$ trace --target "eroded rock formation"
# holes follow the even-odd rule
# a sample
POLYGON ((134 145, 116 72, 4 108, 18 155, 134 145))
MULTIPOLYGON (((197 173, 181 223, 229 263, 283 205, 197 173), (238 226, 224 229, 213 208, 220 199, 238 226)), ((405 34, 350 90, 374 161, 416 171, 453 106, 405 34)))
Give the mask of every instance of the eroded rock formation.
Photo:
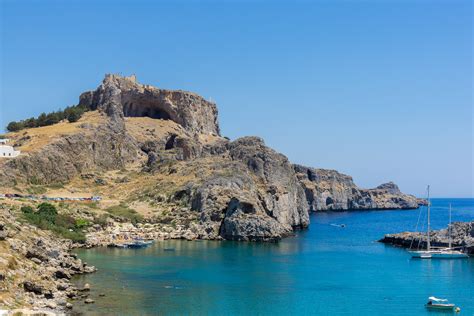
POLYGON ((315 169, 291 164, 285 156, 266 146, 263 140, 257 137, 243 137, 232 142, 219 136, 216 105, 191 92, 165 90, 137 83, 135 78, 107 75, 101 85, 94 91, 83 93, 79 101, 103 119, 98 126, 81 121, 77 123, 80 127, 77 132, 61 137, 38 150, 9 161, 0 170, 0 185, 14 186, 18 182, 38 184, 67 183, 85 173, 99 173, 113 170, 132 169, 136 178, 155 178, 155 184, 137 182, 137 186, 123 198, 131 201, 140 199, 153 205, 163 215, 155 221, 169 221, 170 215, 174 222, 189 229, 189 234, 198 238, 242 240, 272 241, 291 234, 294 229, 307 227, 309 223, 308 211, 362 209, 417 208, 416 198, 401 193, 395 184, 390 183, 368 190, 358 188, 353 182, 351 177, 331 170, 315 169))
POLYGON ((144 85, 137 83, 135 76, 127 77, 123 77, 115 75, 106 75, 104 81, 96 90, 83 93, 80 97, 80 104, 84 105, 93 110, 98 109, 104 111, 116 121, 120 122, 120 119, 124 117, 148 117, 156 119, 171 120, 179 124, 189 131, 195 134, 212 134, 219 135, 218 114, 216 105, 206 100, 200 96, 194 93, 178 90, 171 90, 159 89, 149 85, 144 85))
POLYGON ((418 201, 416 197, 402 193, 399 189, 397 185, 392 182, 383 184, 373 189, 361 189, 354 184, 352 177, 338 172, 334 170, 318 169, 298 165, 294 165, 297 176, 305 191, 306 197, 311 211, 339 210, 387 209, 410 209, 418 207, 418 201))

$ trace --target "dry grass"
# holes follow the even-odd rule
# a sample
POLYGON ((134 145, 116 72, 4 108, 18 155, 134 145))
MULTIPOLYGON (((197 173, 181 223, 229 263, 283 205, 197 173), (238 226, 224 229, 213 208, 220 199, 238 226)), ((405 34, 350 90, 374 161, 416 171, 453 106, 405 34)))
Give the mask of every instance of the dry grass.
MULTIPOLYGON (((168 164, 160 166, 161 170, 155 173, 145 173, 141 171, 146 159, 145 154, 132 164, 127 165, 125 169, 94 173, 94 177, 90 179, 84 179, 78 176, 68 183, 61 186, 50 186, 32 187, 24 186, 16 188, 0 188, 0 193, 26 193, 28 189, 34 191, 45 189, 44 195, 52 197, 78 197, 101 196, 102 200, 94 206, 94 210, 99 212, 125 201, 140 214, 146 216, 153 215, 161 205, 151 205, 144 192, 166 196, 170 196, 191 182, 198 183, 213 175, 229 173, 229 168, 223 167, 230 162, 220 157, 202 158, 190 161, 172 161, 168 164), (99 177, 106 181, 107 185, 97 185, 94 180, 99 177), (125 177, 127 181, 122 181, 125 177)), ((6 135, 15 142, 26 136, 32 137, 17 148, 26 153, 36 151, 64 135, 68 135, 80 132, 88 132, 79 126, 85 123, 96 125, 103 123, 106 118, 97 111, 88 112, 76 123, 63 122, 50 126, 28 129, 6 135)), ((149 140, 166 139, 172 133, 184 138, 193 138, 183 127, 172 121, 155 119, 144 117, 129 117, 125 119, 127 132, 141 143, 149 140)), ((212 135, 199 135, 201 143, 207 144, 223 139, 212 135)), ((7 199, 4 201, 11 205, 21 204, 21 201, 7 199)), ((66 204, 81 206, 79 202, 71 202, 66 204)))
POLYGON ((11 139, 11 143, 15 145, 16 144, 15 149, 22 151, 24 153, 29 153, 37 151, 44 147, 46 145, 55 141, 63 136, 69 135, 83 131, 80 126, 85 123, 88 123, 92 125, 97 125, 101 124, 105 121, 105 117, 97 111, 91 111, 85 113, 78 122, 70 123, 66 120, 53 125, 35 128, 26 129, 16 132, 6 134, 5 137, 11 139))
POLYGON ((185 136, 189 137, 188 132, 184 130, 182 126, 170 120, 166 120, 154 119, 147 117, 126 117, 125 119, 127 131, 136 139, 141 142, 149 140, 157 139, 161 139, 165 137, 170 134, 175 134, 181 136, 185 136))

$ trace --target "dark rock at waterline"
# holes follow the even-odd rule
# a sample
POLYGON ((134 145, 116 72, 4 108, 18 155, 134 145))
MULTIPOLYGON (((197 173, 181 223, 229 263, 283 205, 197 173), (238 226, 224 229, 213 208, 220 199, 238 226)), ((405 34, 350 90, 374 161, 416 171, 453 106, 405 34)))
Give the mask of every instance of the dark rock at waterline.
MULTIPOLYGON (((456 222, 451 224, 451 238, 453 247, 459 247, 469 254, 474 255, 474 221, 470 222, 456 222)), ((404 232, 396 234, 388 234, 378 241, 380 242, 405 248, 418 249, 426 248, 427 244, 427 238, 426 233, 414 232, 404 232)), ((449 243, 449 234, 448 229, 440 229, 442 230, 432 231, 430 235, 430 244, 435 247, 448 247, 449 243)))
POLYGON ((389 182, 372 189, 363 189, 356 186, 351 177, 334 170, 320 169, 312 168, 299 165, 293 165, 298 179, 304 190, 310 211, 324 211, 380 209, 413 209, 418 208, 419 203, 416 197, 402 193, 394 182, 389 182))

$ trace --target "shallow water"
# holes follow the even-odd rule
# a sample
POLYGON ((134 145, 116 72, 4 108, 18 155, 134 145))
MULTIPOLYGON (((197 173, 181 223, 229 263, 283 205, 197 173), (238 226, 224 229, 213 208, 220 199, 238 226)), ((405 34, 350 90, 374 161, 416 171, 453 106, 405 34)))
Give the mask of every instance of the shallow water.
MULTIPOLYGON (((466 260, 413 260, 405 250, 375 242, 386 233, 414 230, 419 214, 418 210, 403 211, 373 211, 313 214, 311 218, 311 228, 276 244, 204 241, 191 242, 176 240, 157 242, 149 248, 134 250, 101 248, 77 251, 82 259, 99 268, 97 273, 76 278, 77 283, 90 283, 92 287, 91 296, 97 303, 87 306, 76 303, 74 308, 87 314, 142 315, 171 314, 185 315, 192 314, 232 315, 239 314, 268 315, 307 314, 332 315, 436 315, 441 313, 428 312, 424 307, 427 297, 432 295, 447 298, 462 308, 461 315, 474 315, 474 258, 466 260), (346 223, 345 229, 330 225, 346 223), (98 297, 99 293, 105 293, 106 297, 98 297), (166 252, 164 248, 175 248, 166 252)), ((448 204, 453 203, 453 221, 474 221, 474 199, 434 199, 432 211, 432 225, 434 229, 446 227, 448 219, 448 204)))

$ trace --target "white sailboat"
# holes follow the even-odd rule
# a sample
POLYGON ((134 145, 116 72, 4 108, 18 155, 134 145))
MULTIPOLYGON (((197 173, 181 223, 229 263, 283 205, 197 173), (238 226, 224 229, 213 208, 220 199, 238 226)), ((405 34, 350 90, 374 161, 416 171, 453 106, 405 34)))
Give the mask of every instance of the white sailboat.
POLYGON ((468 258, 468 255, 456 249, 452 248, 451 231, 451 206, 450 204, 449 219, 448 231, 449 239, 449 243, 448 248, 435 248, 431 247, 430 232, 430 207, 431 205, 429 191, 431 186, 428 186, 428 194, 427 198, 428 202, 427 209, 427 249, 418 251, 411 251, 412 258, 427 259, 457 259, 468 258))

